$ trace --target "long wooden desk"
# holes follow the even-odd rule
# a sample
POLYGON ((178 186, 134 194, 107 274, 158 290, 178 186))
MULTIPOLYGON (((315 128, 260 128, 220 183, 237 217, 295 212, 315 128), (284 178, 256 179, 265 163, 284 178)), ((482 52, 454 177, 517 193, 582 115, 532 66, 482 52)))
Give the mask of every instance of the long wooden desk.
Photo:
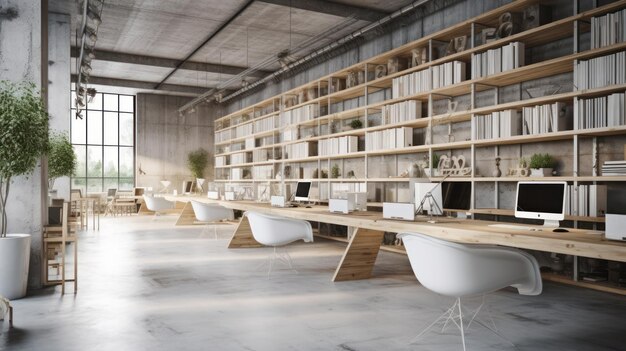
MULTIPOLYGON (((356 231, 351 238, 333 277, 333 281, 369 279, 385 232, 416 232, 447 240, 464 243, 498 245, 594 258, 626 262, 626 243, 606 240, 602 234, 594 234, 594 230, 572 229, 566 233, 556 233, 549 230, 532 231, 524 230, 513 230, 488 226, 497 222, 446 218, 442 218, 440 223, 428 223, 425 219, 412 222, 382 219, 382 212, 355 212, 347 215, 330 213, 326 206, 314 206, 310 208, 276 208, 266 204, 249 201, 226 201, 210 200, 205 197, 177 196, 168 199, 184 202, 192 200, 209 203, 216 203, 228 208, 246 211, 253 211, 297 219, 355 227, 356 231)), ((262 246, 252 236, 247 218, 243 216, 229 244, 229 248, 245 248, 262 246)), ((541 226, 523 225, 540 229, 541 226)))

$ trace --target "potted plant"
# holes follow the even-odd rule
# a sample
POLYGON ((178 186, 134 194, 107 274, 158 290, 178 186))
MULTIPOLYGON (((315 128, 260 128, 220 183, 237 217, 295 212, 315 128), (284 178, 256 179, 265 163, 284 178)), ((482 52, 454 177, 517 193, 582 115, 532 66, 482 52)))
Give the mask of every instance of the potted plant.
POLYGON ((56 197, 56 191, 54 187, 56 179, 62 177, 69 177, 73 175, 77 164, 77 159, 72 146, 66 134, 62 133, 51 133, 49 139, 48 164, 48 172, 49 192, 50 198, 56 197))
POLYGON ((358 129, 362 128, 363 124, 360 119, 353 119, 350 123, 351 128, 354 129, 358 129))
POLYGON ((204 176, 204 172, 208 164, 208 152, 202 148, 200 148, 194 151, 193 151, 188 154, 187 164, 190 171, 193 177, 196 178, 196 185, 200 188, 200 192, 204 192, 202 186, 205 181, 204 176))
POLYGON ((10 299, 22 298, 26 293, 29 264, 31 233, 25 233, 7 234, 9 218, 7 214, 8 200, 11 188, 11 184, 15 177, 32 173, 41 158, 46 152, 48 148, 48 116, 41 98, 33 84, 16 84, 6 81, 0 81, 0 294, 10 299))
POLYGON ((555 162, 552 156, 547 153, 545 154, 533 154, 530 160, 531 176, 534 177, 547 177, 552 175, 553 169, 555 162))
MULTIPOLYGON (((433 153, 433 157, 429 168, 424 168, 424 175, 427 177, 434 177, 439 175, 438 167, 439 163, 440 157, 439 155, 433 153)), ((425 156, 426 160, 429 156, 425 156)), ((426 161, 426 165, 428 164, 426 161)))
POLYGON ((338 165, 336 164, 334 164, 331 169, 331 177, 335 179, 340 177, 340 170, 338 165))

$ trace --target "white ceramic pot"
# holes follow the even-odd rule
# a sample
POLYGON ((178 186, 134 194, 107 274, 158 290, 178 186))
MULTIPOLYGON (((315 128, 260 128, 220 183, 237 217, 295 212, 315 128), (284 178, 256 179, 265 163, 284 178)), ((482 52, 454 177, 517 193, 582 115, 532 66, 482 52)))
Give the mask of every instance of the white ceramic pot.
POLYGON ((553 168, 541 168, 537 169, 531 168, 531 177, 548 177, 552 176, 553 168))
POLYGON ((6 238, 0 238, 0 295, 4 296, 10 300, 17 299, 26 296, 29 266, 31 234, 8 234, 6 238))

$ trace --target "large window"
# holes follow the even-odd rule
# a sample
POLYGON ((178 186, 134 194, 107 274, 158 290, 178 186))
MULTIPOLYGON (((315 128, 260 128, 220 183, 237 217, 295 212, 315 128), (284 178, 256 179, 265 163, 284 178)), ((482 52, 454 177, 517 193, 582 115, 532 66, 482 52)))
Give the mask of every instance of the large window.
POLYGON ((75 93, 72 91, 71 132, 71 139, 78 161, 76 173, 72 180, 72 189, 79 189, 84 193, 105 192, 111 188, 122 190, 129 190, 134 187, 135 165, 134 153, 135 137, 135 97, 131 95, 124 95, 98 92, 92 100, 87 102, 86 108, 82 113, 83 119, 76 119, 75 100, 75 93))

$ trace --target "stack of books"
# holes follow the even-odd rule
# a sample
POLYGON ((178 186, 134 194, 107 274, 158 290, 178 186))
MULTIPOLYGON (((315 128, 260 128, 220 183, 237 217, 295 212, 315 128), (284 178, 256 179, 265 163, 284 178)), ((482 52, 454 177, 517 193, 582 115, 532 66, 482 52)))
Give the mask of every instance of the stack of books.
POLYGON ((414 100, 410 100, 402 102, 383 106, 382 110, 382 114, 384 118, 385 124, 391 124, 408 121, 414 120, 422 117, 422 102, 414 100))
POLYGON ((620 126, 625 124, 625 116, 626 94, 622 93, 616 93, 610 95, 587 99, 579 99, 576 107, 575 105, 578 127, 580 129, 611 127, 620 126))
POLYGON ((487 115, 477 115, 472 117, 471 123, 472 139, 475 140, 490 139, 510 137, 521 134, 521 129, 522 125, 521 120, 521 115, 519 111, 510 109, 512 110, 497 111, 487 115))
POLYGON ((595 17, 591 17, 591 49, 607 46, 626 41, 626 9, 621 9, 623 10, 614 13, 610 13, 603 16, 595 17))
POLYGON ((486 52, 476 54, 472 56, 472 79, 484 77, 504 72, 524 66, 525 50, 524 42, 513 42, 505 46, 489 50, 486 52))
POLYGON ((605 161, 602 167, 602 175, 605 176, 615 176, 626 175, 626 160, 621 160, 623 161, 605 161))
POLYGON ((523 107, 522 122, 523 135, 534 135, 546 133, 557 132, 571 129, 571 113, 568 117, 568 113, 571 112, 564 103, 558 102, 557 103, 527 107, 523 107))
POLYGON ((380 131, 368 132, 365 137, 365 151, 375 151, 409 147, 413 145, 413 129, 409 127, 402 127, 398 128, 394 128, 380 131))
POLYGON ((319 156, 332 156, 351 153, 358 151, 358 136, 344 136, 336 138, 331 138, 324 140, 320 140, 318 143, 318 148, 319 156))
POLYGON ((626 83, 626 52, 622 51, 614 54, 599 57, 587 60, 582 60, 574 65, 574 86, 577 90, 581 90, 597 88, 626 83))
POLYGON ((235 129, 235 137, 238 138, 244 137, 246 136, 254 133, 253 129, 253 125, 252 123, 248 123, 246 124, 237 126, 235 129))
POLYGON ((298 143, 285 146, 286 158, 291 159, 295 159, 304 158, 312 156, 316 156, 317 150, 317 143, 313 142, 301 142, 303 143, 298 143))
POLYGON ((461 61, 454 61, 434 66, 428 69, 401 76, 392 80, 392 98, 399 98, 413 95, 419 93, 459 83, 466 80, 466 63, 461 61))
POLYGON ((255 131, 256 133, 263 132, 271 130, 275 128, 275 120, 274 116, 269 116, 271 117, 264 118, 260 120, 254 122, 255 127, 255 131))

